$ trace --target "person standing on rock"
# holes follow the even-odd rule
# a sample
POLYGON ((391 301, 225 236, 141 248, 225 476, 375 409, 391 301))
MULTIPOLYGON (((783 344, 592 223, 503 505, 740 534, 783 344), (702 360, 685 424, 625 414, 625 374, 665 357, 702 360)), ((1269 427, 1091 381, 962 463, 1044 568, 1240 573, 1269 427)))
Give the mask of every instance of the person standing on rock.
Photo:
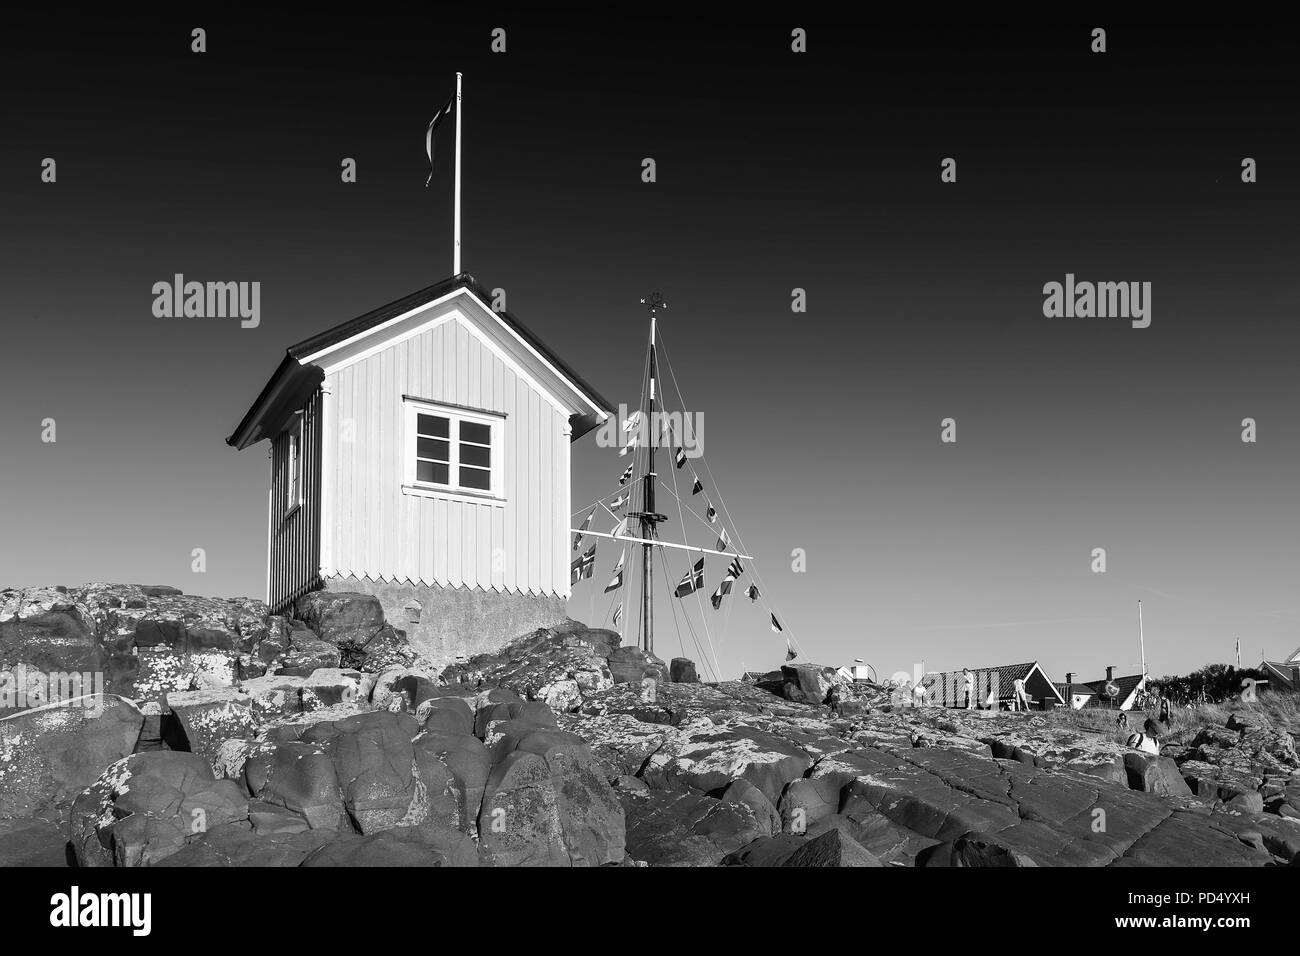
POLYGON ((972 710, 976 708, 975 685, 974 675, 969 668, 963 668, 963 677, 965 693, 965 709, 972 710))
POLYGON ((1168 726, 1170 719, 1170 699, 1162 694, 1160 698, 1159 713, 1159 719, 1162 724, 1168 726))
POLYGON ((1023 678, 1016 678, 1013 683, 1014 692, 1013 703, 1013 710, 1023 710, 1027 711, 1030 709, 1026 691, 1025 682, 1023 678))

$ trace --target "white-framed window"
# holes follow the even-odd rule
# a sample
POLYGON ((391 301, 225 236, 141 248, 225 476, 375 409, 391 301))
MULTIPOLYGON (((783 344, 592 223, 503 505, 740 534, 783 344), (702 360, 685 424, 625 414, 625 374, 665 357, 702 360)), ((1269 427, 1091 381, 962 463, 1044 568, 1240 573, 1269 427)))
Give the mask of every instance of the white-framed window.
POLYGON ((405 398, 404 484, 410 487, 497 498, 504 497, 503 449, 505 417, 494 413, 405 398))
POLYGON ((286 519, 302 502, 302 454, 304 417, 302 413, 297 413, 287 429, 288 433, 285 462, 285 500, 284 515, 286 519))

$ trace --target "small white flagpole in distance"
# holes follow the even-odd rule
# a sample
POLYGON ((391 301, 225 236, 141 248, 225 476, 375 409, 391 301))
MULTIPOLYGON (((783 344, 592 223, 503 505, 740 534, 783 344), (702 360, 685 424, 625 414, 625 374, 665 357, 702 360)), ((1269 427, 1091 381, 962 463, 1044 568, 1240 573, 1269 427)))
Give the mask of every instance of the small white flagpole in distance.
POLYGON ((1144 644, 1144 636, 1142 622, 1142 610, 1141 601, 1139 598, 1138 604, 1140 647, 1142 666, 1142 676, 1146 677, 1146 668, 1144 644))
POLYGON ((461 119, 462 105, 462 73, 456 72, 455 130, 454 195, 454 231, 453 254, 453 275, 459 275, 461 271, 461 149, 462 127, 461 119))

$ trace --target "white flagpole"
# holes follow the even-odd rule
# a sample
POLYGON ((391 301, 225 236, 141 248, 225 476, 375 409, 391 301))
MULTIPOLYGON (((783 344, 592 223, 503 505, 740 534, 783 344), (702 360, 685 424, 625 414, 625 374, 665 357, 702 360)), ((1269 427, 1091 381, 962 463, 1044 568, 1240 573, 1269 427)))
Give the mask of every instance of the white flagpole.
POLYGON ((1142 666, 1142 674, 1145 678, 1147 670, 1145 660, 1144 639, 1142 620, 1142 614, 1141 599, 1138 600, 1139 624, 1140 646, 1142 666))
POLYGON ((461 271, 461 178, 462 126, 461 120, 462 104, 462 74, 457 72, 456 77, 454 190, 454 231, 453 254, 453 275, 459 275, 461 271))

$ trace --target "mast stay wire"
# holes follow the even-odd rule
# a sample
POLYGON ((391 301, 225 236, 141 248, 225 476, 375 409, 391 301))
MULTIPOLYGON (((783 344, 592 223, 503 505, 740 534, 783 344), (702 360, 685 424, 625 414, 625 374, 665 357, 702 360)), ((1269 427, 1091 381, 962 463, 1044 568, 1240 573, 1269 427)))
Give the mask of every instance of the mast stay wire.
MULTIPOLYGON (((723 513, 736 535, 736 543, 739 550, 751 553, 745 546, 738 526, 731 516, 721 489, 713 475, 706 457, 702 452, 698 459, 703 463, 711 485, 718 498, 723 513)), ((684 415, 686 406, 666 349, 660 347, 659 354, 663 360, 662 364, 667 369, 684 415)), ((764 580, 758 571, 756 561, 751 558, 751 574, 767 597, 767 605, 771 614, 776 615, 777 608, 764 580)), ((800 643, 794 636, 793 631, 787 630, 785 634, 801 656, 806 656, 800 643)), ((788 622, 783 622, 783 626, 788 627, 788 622)))

